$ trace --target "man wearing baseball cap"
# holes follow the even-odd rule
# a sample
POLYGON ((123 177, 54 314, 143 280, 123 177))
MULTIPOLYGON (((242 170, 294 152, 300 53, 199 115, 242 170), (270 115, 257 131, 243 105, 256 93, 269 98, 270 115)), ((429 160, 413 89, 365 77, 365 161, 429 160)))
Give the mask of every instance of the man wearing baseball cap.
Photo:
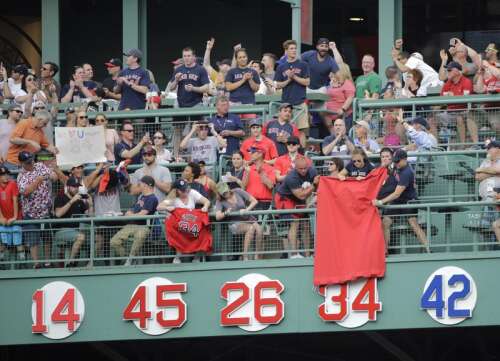
POLYGON ((113 91, 116 93, 121 93, 121 98, 119 108, 119 110, 123 110, 128 109, 132 110, 145 108, 146 100, 146 94, 149 90, 151 82, 149 74, 145 69, 141 67, 140 63, 143 56, 142 52, 139 49, 133 48, 123 54, 126 58, 127 68, 120 71, 116 80, 116 85, 113 91))
POLYGON ((292 117, 293 111, 293 106, 288 103, 283 103, 279 106, 279 110, 277 118, 272 120, 268 122, 264 125, 263 133, 270 139, 275 143, 279 156, 283 155, 287 153, 287 148, 286 144, 289 137, 293 136, 300 137, 299 131, 295 125, 290 123, 292 117))
POLYGON ((114 88, 117 84, 116 81, 122 68, 122 61, 117 58, 113 58, 104 63, 104 64, 110 76, 103 80, 102 85, 104 93, 105 94, 104 99, 108 99, 121 100, 121 94, 113 92, 114 88))
MULTIPOLYGON (((146 223, 146 221, 129 221, 127 225, 117 232, 112 238, 110 242, 111 247, 119 257, 124 257, 126 254, 126 250, 123 243, 128 241, 131 237, 133 241, 130 250, 129 256, 123 265, 128 266, 134 262, 133 257, 137 256, 143 244, 150 232, 150 228, 146 223)), ((154 193, 155 182, 153 177, 145 175, 140 180, 141 195, 131 209, 126 212, 124 216, 134 216, 153 215, 156 211, 158 204, 158 200, 154 193)))
POLYGON ((398 121, 405 128, 408 139, 411 140, 410 145, 406 146, 405 149, 415 151, 429 151, 433 149, 437 148, 437 140, 432 134, 428 132, 429 128, 429 125, 427 121, 424 117, 420 116, 415 117, 410 120, 410 124, 404 120, 402 116, 402 111, 398 116, 398 121))
POLYGON ((11 104, 7 109, 7 118, 0 119, 0 163, 3 163, 7 158, 8 150, 11 144, 10 142, 10 138, 17 124, 20 120, 23 114, 23 111, 20 105, 16 104, 11 104))
POLYGON ((365 120, 361 120, 356 122, 355 127, 355 136, 353 142, 355 146, 360 147, 368 154, 373 153, 378 153, 380 150, 380 146, 376 141, 369 137, 370 127, 369 123, 365 120))
MULTIPOLYGON (((462 74, 462 65, 455 61, 453 61, 447 64, 447 77, 448 79, 442 88, 441 93, 442 96, 462 96, 472 94, 473 90, 473 86, 472 81, 462 74)), ((455 115, 457 124, 457 129, 461 143, 466 143, 466 125, 473 143, 479 143, 477 123, 466 109, 465 104, 451 104, 446 108, 452 111, 451 115, 455 115), (467 118, 465 123, 464 118, 467 118)))
MULTIPOLYGON (((57 173, 42 163, 34 161, 34 154, 26 151, 21 151, 18 155, 18 160, 22 168, 18 174, 17 181, 21 198, 21 208, 23 212, 23 219, 27 220, 32 219, 41 219, 50 218, 52 206, 52 185, 51 180, 55 182, 59 178, 58 174, 62 175, 62 171, 57 173)), ((30 248, 31 257, 35 263, 34 268, 40 268, 38 250, 40 243, 44 244, 46 258, 51 258, 51 243, 45 238, 40 230, 40 224, 28 224, 23 226, 23 241, 26 246, 30 248)), ((50 267, 50 262, 44 265, 50 267)))
POLYGON ((21 219, 21 214, 19 204, 18 205, 19 191, 16 182, 11 179, 9 170, 6 167, 0 166, 0 261, 4 260, 4 256, 5 246, 15 246, 17 250, 17 260, 25 260, 24 248, 22 242, 21 226, 13 224, 19 219, 21 219))
POLYGON ((241 145, 240 150, 242 153, 245 160, 248 161, 251 159, 251 153, 250 149, 257 146, 264 150, 264 160, 270 164, 274 164, 274 159, 278 157, 278 153, 274 142, 266 136, 262 134, 262 123, 260 119, 256 118, 249 121, 250 133, 250 137, 243 141, 241 145))
POLYGON ((309 66, 310 78, 310 83, 308 88, 312 90, 316 90, 327 86, 330 81, 330 73, 336 73, 339 69, 338 65, 333 57, 329 53, 329 49, 334 45, 326 38, 319 38, 316 43, 316 50, 310 50, 302 53, 301 58, 309 66))
POLYGON ((248 166, 246 166, 242 181, 244 189, 260 202, 255 209, 268 209, 272 199, 272 191, 276 181, 274 169, 271 165, 265 163, 264 156, 266 150, 265 147, 257 143, 250 147, 249 151, 251 158, 248 166))
MULTIPOLYGON (((92 198, 84 194, 82 195, 79 191, 82 185, 76 177, 72 176, 67 179, 65 192, 57 196, 54 201, 55 218, 74 218, 81 217, 88 213, 93 213, 93 207, 92 198)), ((69 261, 65 267, 74 267, 77 265, 76 258, 78 255, 81 247, 85 241, 85 236, 84 232, 80 230, 80 224, 76 222, 74 223, 54 223, 53 227, 59 229, 55 234, 54 241, 57 246, 61 248, 61 252, 66 247, 71 247, 71 252, 69 257, 69 261)))
MULTIPOLYGON (((403 205, 417 199, 416 181, 414 172, 408 164, 408 154, 404 149, 398 149, 393 156, 393 162, 396 170, 395 175, 397 184, 393 192, 387 196, 379 200, 375 199, 371 202, 376 206, 381 206, 385 204, 398 205, 403 205)), ((425 233, 418 223, 416 213, 418 209, 396 209, 392 210, 386 210, 384 213, 384 227, 390 227, 392 223, 392 219, 388 215, 404 216, 408 216, 408 222, 415 234, 418 240, 428 253, 430 252, 429 243, 425 233)), ((386 244, 389 245, 390 240, 386 240, 386 244)))

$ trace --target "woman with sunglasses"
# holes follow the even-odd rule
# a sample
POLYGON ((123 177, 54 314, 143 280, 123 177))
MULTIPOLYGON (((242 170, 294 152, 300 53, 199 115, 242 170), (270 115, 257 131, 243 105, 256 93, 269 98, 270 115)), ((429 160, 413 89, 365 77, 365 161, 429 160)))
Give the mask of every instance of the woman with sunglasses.
MULTIPOLYGON (((215 214, 217 221, 225 220, 229 223, 228 227, 232 235, 239 235, 244 234, 243 249, 243 260, 249 260, 249 253, 251 241, 255 240, 255 252, 261 251, 262 245, 262 229, 254 216, 246 216, 240 213, 249 212, 259 203, 254 197, 240 188, 230 190, 228 183, 220 182, 217 186, 218 199, 215 206, 216 213, 215 214), (238 215, 233 215, 229 216, 230 213, 239 213, 238 215)), ((255 253, 255 259, 259 259, 259 254, 255 253)))
POLYGON ((324 163, 327 169, 328 175, 329 177, 338 178, 340 173, 344 168, 344 162, 339 158, 331 158, 333 159, 326 160, 325 163, 324 163))
POLYGON ((108 121, 106 117, 103 113, 98 113, 95 118, 95 126, 103 126, 105 131, 105 140, 106 150, 105 155, 108 162, 115 162, 114 148, 120 141, 119 135, 116 130, 108 127, 108 121))
POLYGON ((364 150, 360 147, 356 147, 353 151, 351 155, 351 160, 346 166, 339 174, 338 179, 344 180, 348 177, 353 177, 360 180, 367 176, 370 172, 370 171, 374 169, 373 165, 369 162, 368 158, 364 150))
MULTIPOLYGON (((46 96, 44 92, 37 87, 36 78, 34 74, 29 74, 22 79, 21 89, 13 94, 16 103, 20 105, 22 109, 25 114, 29 114, 39 109, 35 109, 34 105, 46 104, 50 102, 49 101, 46 96)), ((57 94, 54 99, 52 98, 50 99, 51 103, 57 103, 57 94)))
POLYGON ((172 158, 172 154, 171 154, 170 150, 166 149, 165 145, 166 143, 166 136, 163 132, 158 130, 154 133, 153 138, 153 145, 156 151, 156 161, 161 165, 165 165, 171 162, 172 158))
POLYGON ((84 110, 80 110, 77 112, 76 119, 76 127, 87 127, 89 126, 89 122, 87 112, 84 110))

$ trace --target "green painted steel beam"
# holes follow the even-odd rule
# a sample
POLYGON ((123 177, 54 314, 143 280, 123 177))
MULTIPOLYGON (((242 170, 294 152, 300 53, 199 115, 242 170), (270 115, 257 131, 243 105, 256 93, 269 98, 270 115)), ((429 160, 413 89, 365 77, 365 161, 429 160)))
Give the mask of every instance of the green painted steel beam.
POLYGON ((401 37, 402 37, 402 0, 379 0, 379 15, 378 38, 379 42, 378 47, 379 53, 378 58, 378 74, 385 80, 385 71, 386 67, 392 65, 393 63, 391 56, 391 51, 395 39, 401 37))
POLYGON ((297 42, 297 51, 299 55, 301 52, 301 0, 280 0, 286 3, 289 3, 292 9, 292 39, 297 42))
POLYGON ((147 2, 140 0, 123 0, 122 6, 123 25, 122 23, 123 31, 123 40, 122 42, 124 51, 131 48, 137 48, 141 50, 144 56, 141 62, 142 67, 147 67, 147 2))
MULTIPOLYGON (((46 61, 51 61, 60 64, 60 19, 59 0, 42 0, 41 4, 42 34, 42 63, 46 61)), ((59 81, 59 73, 54 77, 59 81)))

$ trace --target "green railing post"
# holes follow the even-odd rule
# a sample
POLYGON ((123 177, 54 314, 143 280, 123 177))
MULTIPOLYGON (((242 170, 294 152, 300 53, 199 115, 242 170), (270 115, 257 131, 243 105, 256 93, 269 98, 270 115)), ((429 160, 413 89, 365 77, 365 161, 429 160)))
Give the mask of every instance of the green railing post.
POLYGON ((93 219, 91 219, 90 224, 90 252, 89 259, 90 257, 89 263, 92 268, 94 265, 95 244, 95 224, 93 219))

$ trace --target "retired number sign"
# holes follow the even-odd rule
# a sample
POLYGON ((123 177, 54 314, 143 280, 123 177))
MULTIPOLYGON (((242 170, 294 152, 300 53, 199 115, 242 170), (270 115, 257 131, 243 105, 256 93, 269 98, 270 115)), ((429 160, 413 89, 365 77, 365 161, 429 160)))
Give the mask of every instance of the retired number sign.
MULTIPOLYGON (((218 309, 220 326, 225 327, 238 327, 249 332, 258 332, 272 325, 279 325, 285 316, 285 303, 281 298, 286 288, 280 281, 255 272, 245 275, 234 281, 228 281, 221 285, 219 296, 224 304, 218 309)), ((164 277, 151 277, 139 283, 122 309, 122 317, 124 321, 131 321, 140 331, 149 335, 161 335, 185 325, 188 315, 188 306, 182 297, 189 291, 186 283, 176 283, 164 277)), ((438 269, 429 276, 425 283, 420 300, 420 308, 426 311, 432 319, 442 324, 451 325, 457 324, 471 317, 477 301, 477 289, 473 277, 463 269, 453 266, 447 266, 438 269)), ((84 320, 85 306, 83 296, 75 286, 66 282, 57 281, 48 283, 33 293, 31 312, 33 322, 31 328, 32 333, 56 340, 68 337, 78 330, 84 320)), ((335 323, 346 328, 355 328, 377 320, 377 314, 382 311, 382 303, 379 296, 376 278, 369 278, 338 285, 330 285, 319 288, 319 293, 324 299, 317 309, 317 314, 322 321, 335 323)))

